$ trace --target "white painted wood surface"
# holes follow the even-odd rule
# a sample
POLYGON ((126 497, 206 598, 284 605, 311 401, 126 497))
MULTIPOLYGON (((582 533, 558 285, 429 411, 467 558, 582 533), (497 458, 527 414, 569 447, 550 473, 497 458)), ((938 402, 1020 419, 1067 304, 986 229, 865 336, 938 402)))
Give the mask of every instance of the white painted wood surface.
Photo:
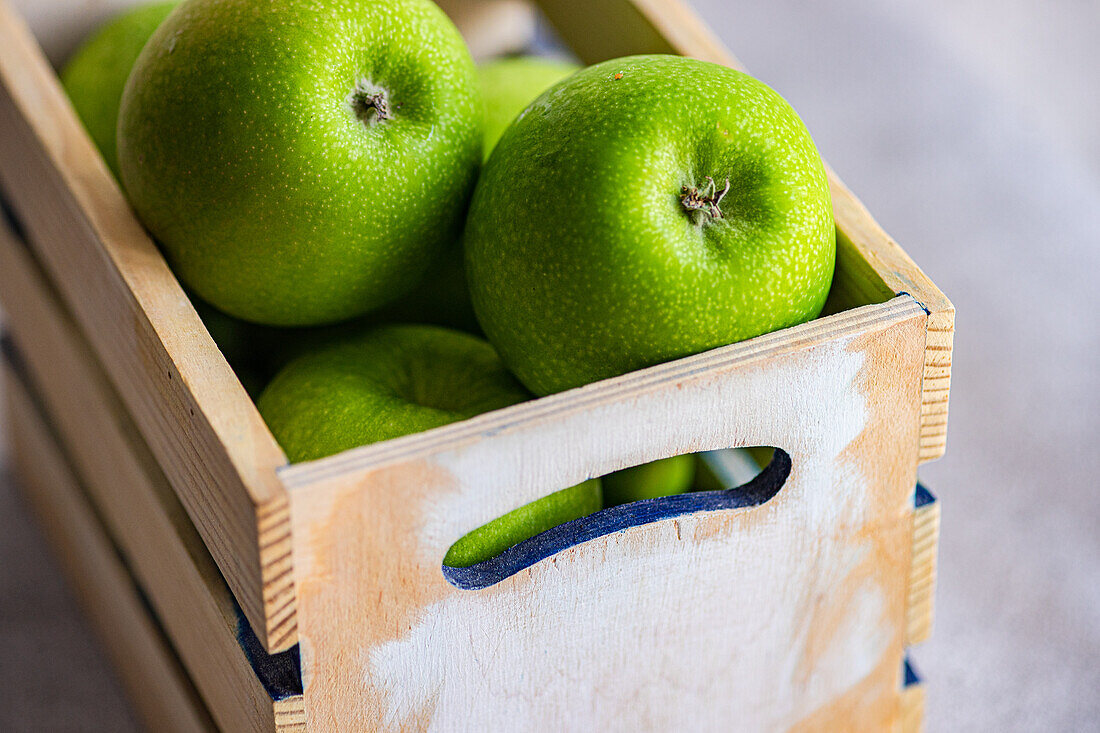
POLYGON ((383 729, 664 730, 769 730, 836 725, 868 730, 900 721, 900 675, 906 630, 913 486, 917 461, 925 312, 905 296, 884 307, 864 308, 800 327, 784 339, 735 345, 440 429, 280 471, 290 491, 307 717, 319 729, 374 726, 383 729), (447 547, 465 532, 515 507, 584 478, 667 455, 737 445, 776 445, 790 452, 794 467, 784 489, 758 508, 701 513, 632 528, 574 547, 481 591, 460 591, 443 578, 440 565, 447 547))

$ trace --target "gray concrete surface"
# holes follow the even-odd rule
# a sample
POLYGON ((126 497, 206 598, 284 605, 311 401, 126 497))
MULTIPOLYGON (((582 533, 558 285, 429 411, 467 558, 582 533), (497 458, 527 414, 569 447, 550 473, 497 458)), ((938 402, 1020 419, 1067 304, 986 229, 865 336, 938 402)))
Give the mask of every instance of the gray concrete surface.
MULTIPOLYGON (((1100 317, 1092 302, 1100 266, 1100 46, 1100 3, 1073 1, 841 0, 837 2, 694 0, 700 11, 753 72, 779 89, 803 115, 825 156, 885 226, 953 299, 958 311, 948 456, 922 469, 922 477, 942 499, 943 518, 936 628, 932 639, 913 654, 928 683, 929 731, 1100 731, 1100 492, 1095 488, 1100 469, 1100 317)), ((6 652, 0 670, 0 730, 126 730, 133 719, 40 537, 17 499, 8 473, 0 471, 0 639, 6 652)))

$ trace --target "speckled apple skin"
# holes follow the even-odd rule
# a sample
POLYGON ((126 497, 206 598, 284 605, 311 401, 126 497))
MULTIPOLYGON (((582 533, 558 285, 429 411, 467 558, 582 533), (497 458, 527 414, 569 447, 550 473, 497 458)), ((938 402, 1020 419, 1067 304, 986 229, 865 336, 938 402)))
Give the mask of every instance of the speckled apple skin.
POLYGON ((533 56, 518 56, 491 60, 478 66, 478 75, 485 111, 483 154, 486 159, 505 130, 536 96, 581 68, 578 64, 564 60, 533 56))
POLYGON ((373 310, 411 288, 445 247, 456 240, 480 163, 482 114, 474 65, 460 36, 446 16, 428 0, 185 0, 156 32, 139 57, 123 94, 117 138, 121 175, 128 197, 144 224, 161 243, 176 273, 203 298, 236 317, 272 325, 310 325, 338 321, 373 310), (354 112, 348 98, 362 79, 388 90, 391 119, 367 125, 354 112))
POLYGON ((483 170, 471 206, 464 238, 467 270, 474 307, 484 331, 517 377, 536 394, 549 394, 803 322, 820 314, 830 286, 835 262, 835 232, 824 166, 807 130, 793 109, 767 85, 731 68, 673 56, 637 56, 609 61, 587 68, 546 91, 506 130, 483 170), (721 203, 721 220, 687 212, 680 202, 682 186, 704 187, 709 175, 722 187, 727 176, 732 188, 721 203))
POLYGON ((589 515, 604 507, 601 479, 593 478, 574 486, 555 492, 512 511, 472 531, 455 542, 444 557, 443 565, 454 567, 467 567, 494 557, 523 539, 537 535, 565 522, 589 515))
POLYGON ((344 450, 445 425, 531 398, 509 372, 487 341, 463 332, 427 325, 387 325, 362 333, 333 338, 328 345, 293 360, 278 373, 256 403, 269 428, 292 462, 307 461, 338 453, 344 450))

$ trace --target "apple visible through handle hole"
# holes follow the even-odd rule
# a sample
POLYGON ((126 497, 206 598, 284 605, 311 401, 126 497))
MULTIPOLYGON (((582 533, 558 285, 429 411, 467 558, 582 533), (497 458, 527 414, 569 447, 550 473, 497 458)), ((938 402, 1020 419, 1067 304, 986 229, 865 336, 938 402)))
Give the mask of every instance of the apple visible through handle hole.
POLYGON ((684 454, 632 467, 615 472, 603 477, 605 506, 615 506, 641 500, 683 493, 692 489, 696 473, 695 457, 691 454, 684 454))
POLYGON ((641 525, 700 512, 755 507, 772 499, 784 485, 793 467, 789 453, 778 448, 756 447, 714 450, 696 454, 686 454, 643 464, 602 477, 606 508, 598 510, 600 479, 594 479, 555 493, 506 514, 465 535, 450 548, 441 567, 445 578, 454 586, 468 591, 489 587, 561 551, 599 537, 641 525), (606 495, 607 485, 621 482, 625 489, 615 489, 620 500, 632 493, 643 498, 615 505, 606 495), (690 486, 685 488, 681 481, 686 473, 694 477, 690 486))
POLYGON ((592 514, 603 507, 603 503, 600 479, 590 479, 580 484, 561 490, 512 511, 468 533, 452 545, 444 559, 444 565, 452 567, 467 567, 488 560, 520 542, 566 522, 592 514))

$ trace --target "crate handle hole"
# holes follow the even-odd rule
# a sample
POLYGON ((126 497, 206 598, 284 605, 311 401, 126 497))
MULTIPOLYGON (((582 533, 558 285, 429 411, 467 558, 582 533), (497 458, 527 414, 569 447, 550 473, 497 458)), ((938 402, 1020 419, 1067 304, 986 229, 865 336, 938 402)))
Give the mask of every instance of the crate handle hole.
POLYGON ((643 525, 702 512, 750 508, 762 505, 779 493, 791 473, 792 463, 790 455, 781 448, 756 448, 752 449, 731 449, 695 454, 701 466, 710 467, 709 476, 700 468, 695 483, 702 486, 688 492, 609 506, 586 516, 560 524, 509 547, 493 557, 462 567, 444 563, 441 569, 446 580, 461 590, 477 590, 492 586, 540 561, 569 548, 606 535, 643 525), (767 456, 765 468, 753 470, 752 459, 759 460, 767 456), (716 481, 722 488, 711 488, 716 481))

